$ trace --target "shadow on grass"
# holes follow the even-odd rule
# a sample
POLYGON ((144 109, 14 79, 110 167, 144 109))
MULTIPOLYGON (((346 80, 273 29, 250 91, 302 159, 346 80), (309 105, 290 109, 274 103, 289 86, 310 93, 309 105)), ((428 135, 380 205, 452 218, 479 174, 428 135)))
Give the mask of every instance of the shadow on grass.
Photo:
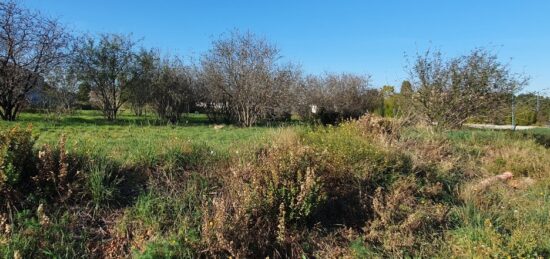
POLYGON ((78 111, 72 114, 58 116, 58 115, 36 112, 31 113, 29 112, 21 114, 15 122, 16 123, 31 124, 35 125, 44 124, 49 124, 55 126, 84 126, 88 125, 99 126, 168 126, 188 126, 207 125, 212 124, 204 114, 189 114, 183 117, 180 122, 174 124, 160 119, 153 115, 138 116, 129 114, 120 114, 116 120, 109 120, 103 117, 100 111, 78 111))
MULTIPOLYGON (((14 123, 38 125, 59 126, 69 127, 74 126, 179 126, 183 127, 188 126, 206 126, 219 124, 209 120, 205 114, 190 113, 185 115, 176 123, 168 122, 160 119, 153 114, 149 114, 141 116, 137 116, 132 114, 124 113, 118 116, 117 120, 109 120, 103 117, 101 112, 97 110, 80 110, 71 114, 63 115, 58 115, 41 112, 23 112, 14 123)), ((255 125, 255 127, 274 127, 289 126, 302 124, 304 123, 296 119, 287 121, 265 122, 255 125)))

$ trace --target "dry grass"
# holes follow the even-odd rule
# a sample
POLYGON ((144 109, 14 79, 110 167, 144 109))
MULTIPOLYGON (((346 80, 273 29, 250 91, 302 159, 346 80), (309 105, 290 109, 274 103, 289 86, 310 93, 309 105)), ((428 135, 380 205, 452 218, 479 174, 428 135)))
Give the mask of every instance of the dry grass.
MULTIPOLYGON (((13 164, 17 170, 31 164, 29 187, 8 179, 4 165, 1 196, 5 205, 0 214, 0 252, 4 258, 17 254, 23 257, 141 257, 146 258, 247 257, 294 258, 307 257, 332 258, 415 257, 550 257, 550 152, 528 136, 502 132, 468 131, 440 132, 427 126, 417 127, 402 121, 368 116, 336 127, 290 127, 273 131, 254 143, 225 150, 186 142, 171 146, 159 154, 144 154, 148 161, 124 162, 102 153, 84 153, 68 147, 63 137, 58 144, 32 148, 32 135, 18 130, 3 134, 11 139, 2 143, 23 143, 19 149, 3 144, 2 154, 26 153, 25 164, 4 154, 2 164, 13 164), (508 170, 515 176, 508 180, 489 181, 484 188, 475 188, 481 181, 508 170)), ((231 130, 225 127, 217 133, 231 130)))

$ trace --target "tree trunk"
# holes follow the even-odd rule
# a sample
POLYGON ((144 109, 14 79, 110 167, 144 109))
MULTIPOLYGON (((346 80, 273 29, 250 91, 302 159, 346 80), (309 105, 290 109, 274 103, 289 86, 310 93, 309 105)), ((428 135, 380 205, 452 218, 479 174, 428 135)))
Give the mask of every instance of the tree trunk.
POLYGON ((3 112, 1 115, 2 120, 7 121, 15 121, 17 116, 17 110, 19 110, 15 107, 10 105, 6 107, 2 107, 3 112))

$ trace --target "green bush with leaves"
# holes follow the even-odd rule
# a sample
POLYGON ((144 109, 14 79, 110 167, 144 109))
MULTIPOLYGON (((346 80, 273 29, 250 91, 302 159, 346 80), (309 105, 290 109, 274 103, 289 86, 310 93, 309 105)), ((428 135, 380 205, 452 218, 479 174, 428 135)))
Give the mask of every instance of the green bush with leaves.
MULTIPOLYGON (((36 158, 33 149, 35 139, 32 135, 32 128, 22 129, 15 127, 14 128, 0 132, 0 197, 7 200, 4 201, 11 204, 16 203, 17 192, 21 190, 28 182, 29 178, 36 173, 36 158)), ((2 204, 1 206, 8 205, 6 204, 2 204)))

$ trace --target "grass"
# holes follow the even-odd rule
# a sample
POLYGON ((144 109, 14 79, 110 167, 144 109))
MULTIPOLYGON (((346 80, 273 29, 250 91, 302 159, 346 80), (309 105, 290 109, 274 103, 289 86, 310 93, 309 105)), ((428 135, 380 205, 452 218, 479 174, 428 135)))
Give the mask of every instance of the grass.
POLYGON ((23 113, 18 122, 0 122, 0 234, 0 254, 4 257, 133 257, 137 258, 272 257, 360 258, 367 257, 550 257, 550 151, 546 143, 550 130, 541 128, 522 132, 466 129, 447 131, 415 126, 402 127, 398 120, 370 117, 329 127, 299 125, 241 128, 228 125, 216 130, 203 115, 193 114, 178 125, 162 124, 152 116, 137 117, 124 112, 116 122, 107 121, 96 111, 79 111, 72 115, 53 118, 43 114, 23 113), (482 188, 477 186, 484 178, 511 171, 515 175, 509 182, 497 181, 482 188), (30 123, 36 139, 35 144, 24 130, 30 123), (22 130, 12 130, 17 124, 22 130))
POLYGON ((212 125, 208 124, 206 116, 201 114, 192 114, 188 116, 188 123, 183 123, 179 125, 161 124, 152 116, 137 117, 127 113, 123 113, 116 122, 110 122, 104 119, 98 111, 77 111, 75 114, 49 120, 44 118, 44 114, 23 113, 17 122, 0 122, 0 130, 10 128, 18 125, 23 128, 32 125, 33 133, 39 137, 35 143, 39 146, 45 144, 53 145, 58 142, 62 134, 67 136, 67 148, 78 152, 103 154, 122 163, 129 164, 152 160, 156 157, 167 154, 171 150, 186 146, 204 146, 211 147, 213 152, 225 153, 231 151, 236 152, 250 144, 259 142, 267 135, 274 132, 274 128, 266 127, 240 128, 229 125, 221 129, 214 129, 212 125))

